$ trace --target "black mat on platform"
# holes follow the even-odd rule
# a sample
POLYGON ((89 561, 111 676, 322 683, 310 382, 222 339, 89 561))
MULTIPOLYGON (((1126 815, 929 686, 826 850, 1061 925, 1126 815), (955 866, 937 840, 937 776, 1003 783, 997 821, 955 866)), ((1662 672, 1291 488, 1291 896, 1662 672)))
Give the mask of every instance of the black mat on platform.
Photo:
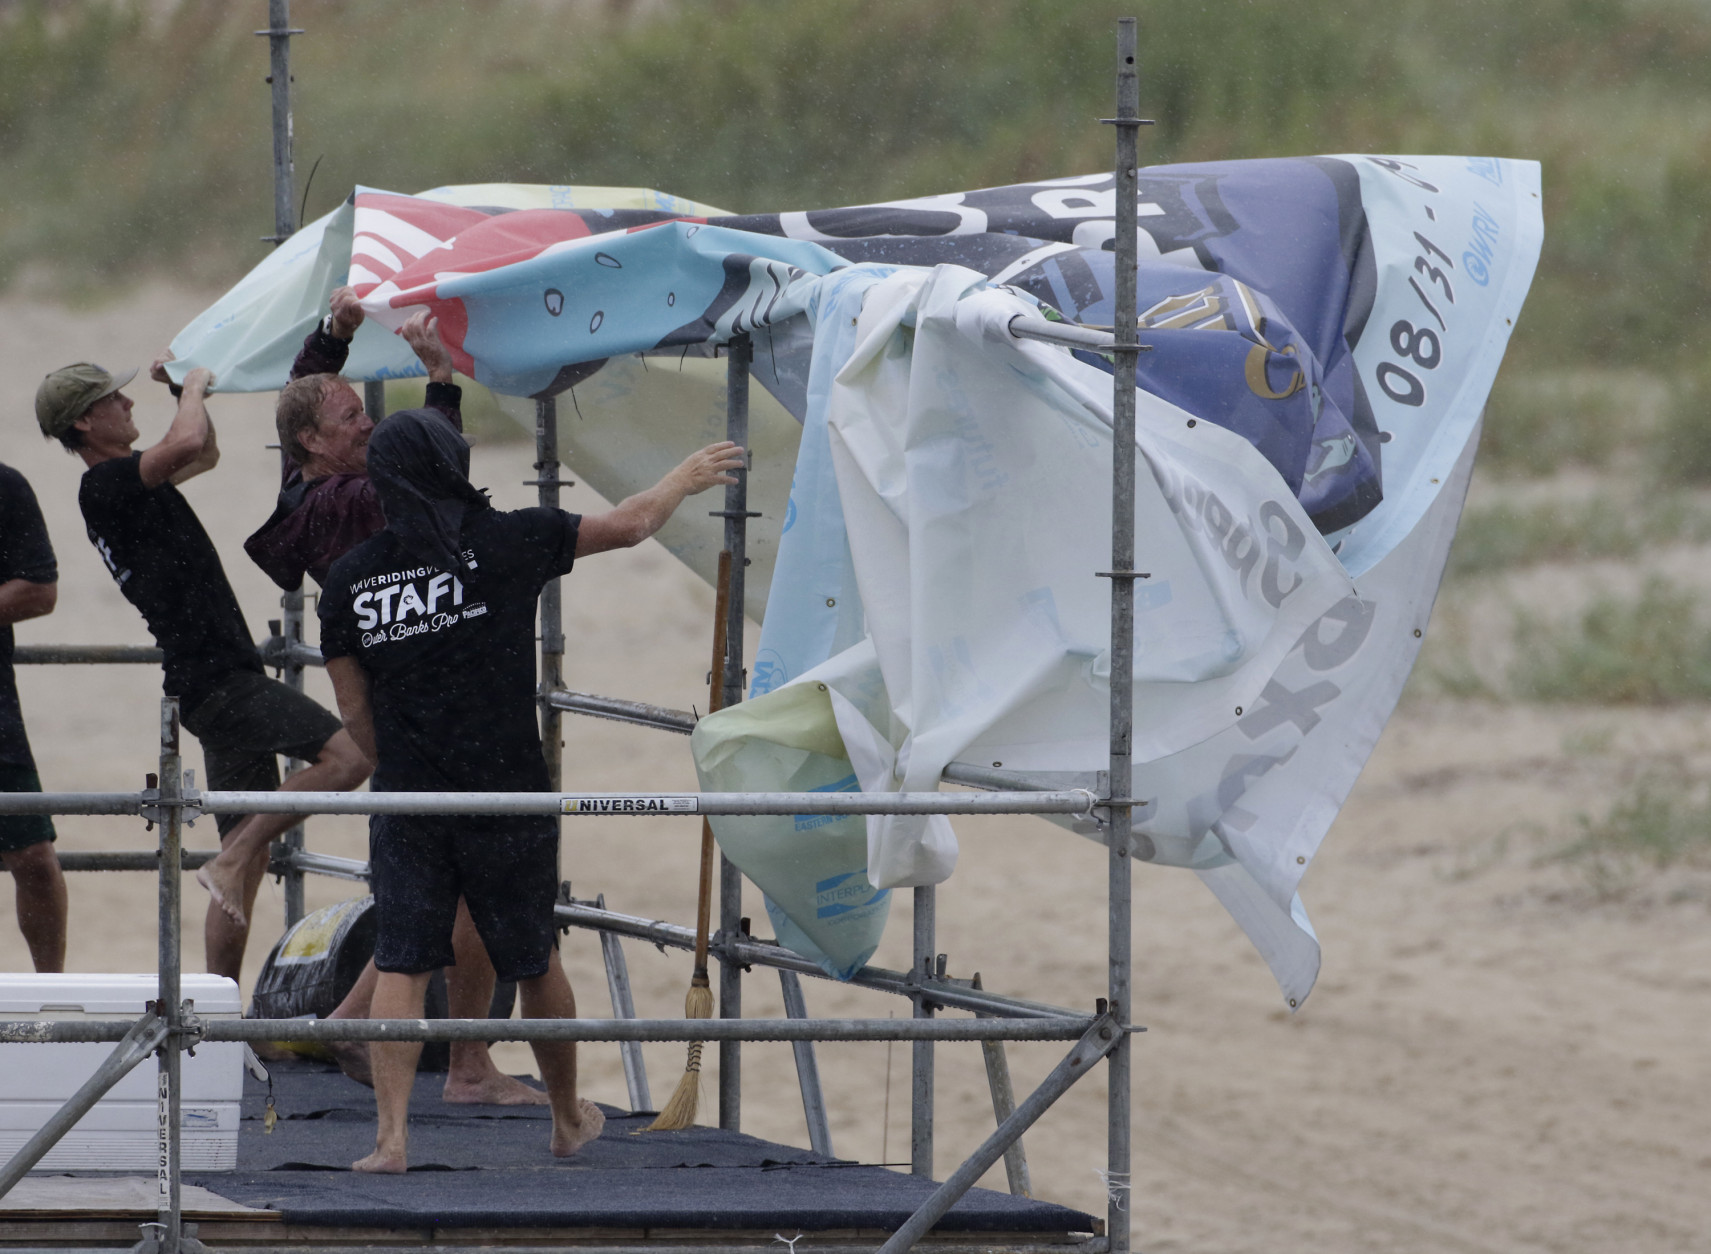
MULTIPOLYGON (((603 1106, 609 1120, 602 1136, 567 1161, 548 1155, 550 1118, 545 1108, 448 1105, 440 1099, 443 1075, 419 1075, 411 1106, 411 1170, 403 1176, 368 1176, 349 1172, 348 1164, 374 1148, 373 1093, 329 1068, 292 1062, 269 1065, 278 1120, 272 1135, 263 1130, 267 1086, 247 1077, 236 1173, 186 1174, 185 1179, 243 1204, 281 1211, 287 1222, 311 1226, 410 1228, 551 1227, 746 1229, 892 1229, 900 1225, 932 1190, 932 1184, 896 1171, 852 1163, 714 1128, 631 1136, 650 1120, 603 1106)), ((944 1231, 1063 1232, 1093 1230, 1092 1217, 1062 1207, 975 1188, 938 1225, 944 1231)))

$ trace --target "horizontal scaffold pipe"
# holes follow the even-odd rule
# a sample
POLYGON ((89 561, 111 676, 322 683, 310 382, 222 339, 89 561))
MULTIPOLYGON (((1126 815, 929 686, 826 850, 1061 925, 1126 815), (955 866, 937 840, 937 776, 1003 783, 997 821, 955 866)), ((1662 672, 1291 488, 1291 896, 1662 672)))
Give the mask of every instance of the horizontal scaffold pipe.
POLYGON ((568 690, 559 689, 546 693, 546 700, 553 708, 588 716, 645 726, 686 735, 694 731, 698 718, 690 712, 633 701, 568 690))
POLYGON ((1100 801, 1089 789, 1057 791, 964 793, 828 793, 812 792, 644 793, 310 792, 210 791, 186 795, 186 804, 209 814, 289 813, 294 814, 530 814, 610 817, 614 816, 856 814, 991 814, 1088 813, 1100 801))
MULTIPOLYGON (((185 792, 184 807, 206 814, 288 813, 293 814, 489 814, 599 816, 789 815, 800 814, 1085 814, 1101 802, 1091 790, 965 793, 593 793, 283 792, 233 791, 185 792)), ((170 804, 139 793, 0 793, 0 814, 135 815, 170 804)))
MULTIPOLYGON (((164 660, 163 650, 154 646, 130 645, 100 645, 46 644, 16 646, 12 660, 16 664, 159 664, 164 660)), ((321 651, 315 646, 277 636, 271 636, 255 644, 265 664, 271 666, 291 664, 321 667, 325 665, 321 651)))
MULTIPOLYGON (((58 851, 58 860, 63 871, 157 871, 159 867, 159 851, 58 851)), ((185 848, 181 853, 181 866, 183 870, 195 870, 214 859, 220 851, 211 849, 194 850, 185 848)))
MULTIPOLYGON (((197 1021, 186 1034, 206 1042, 235 1041, 327 1042, 334 1041, 525 1041, 552 1040, 606 1042, 637 1041, 674 1042, 725 1040, 777 1042, 806 1041, 880 1042, 906 1040, 964 1041, 1049 1041, 1078 1039, 1101 1019, 1097 1015, 1019 1019, 407 1019, 209 1019, 197 1021)), ((135 1027, 135 1019, 0 1020, 0 1044, 118 1041, 135 1027)))
POLYGON ((1013 337, 1034 340, 1072 348, 1078 348, 1109 353, 1116 347, 1111 329, 1086 327, 1076 324, 1054 321, 1032 315, 1018 314, 1009 319, 1008 328, 1013 337))
POLYGON ((70 793, 44 793, 0 793, 0 814, 99 815, 140 815, 144 808, 157 804, 154 799, 137 792, 123 793, 88 792, 70 793))
POLYGON ((277 873, 283 869, 354 881, 365 882, 370 878, 368 862, 323 854, 276 845, 269 867, 269 873, 277 873))
POLYGON ((129 645, 17 645, 12 659, 15 664, 160 664, 163 660, 163 651, 157 647, 129 645))

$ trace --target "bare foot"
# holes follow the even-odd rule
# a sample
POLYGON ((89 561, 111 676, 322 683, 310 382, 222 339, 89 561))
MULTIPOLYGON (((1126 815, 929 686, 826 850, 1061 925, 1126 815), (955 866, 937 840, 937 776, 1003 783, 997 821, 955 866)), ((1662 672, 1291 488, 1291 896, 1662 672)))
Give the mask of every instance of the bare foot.
POLYGON ((345 1041, 328 1041, 322 1043, 342 1073, 347 1077, 370 1088, 375 1087, 367 1042, 345 1041))
POLYGON ((407 1171, 406 1157, 402 1151, 394 1152, 377 1149, 374 1153, 351 1164, 351 1171, 378 1174, 400 1174, 407 1171))
POLYGON ((578 1104, 580 1119, 578 1124, 568 1129, 561 1129, 555 1121, 550 1151, 555 1157, 570 1157, 600 1135, 605 1123, 605 1117, 595 1104, 586 1099, 581 1099, 578 1104))
POLYGON ((442 1094, 444 1102, 455 1104, 484 1104, 512 1106, 549 1104, 549 1096, 544 1090, 536 1088, 517 1078, 505 1075, 495 1068, 487 1075, 473 1081, 467 1080, 448 1074, 442 1094))
POLYGON ((221 866, 217 857, 196 871, 196 879, 210 894, 217 905, 240 927, 246 925, 246 920, 241 904, 243 893, 243 871, 221 866))

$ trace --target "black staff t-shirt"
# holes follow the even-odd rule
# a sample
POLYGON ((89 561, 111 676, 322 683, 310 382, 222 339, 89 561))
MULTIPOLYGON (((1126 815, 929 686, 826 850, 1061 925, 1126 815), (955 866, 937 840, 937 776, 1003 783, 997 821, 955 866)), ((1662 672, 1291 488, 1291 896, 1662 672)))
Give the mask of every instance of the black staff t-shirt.
MULTIPOLYGON (((0 463, 0 584, 19 579, 41 584, 57 583, 57 566, 44 521, 32 489, 21 473, 0 463)), ((22 717, 13 668, 14 634, 11 625, 0 626, 0 766, 34 767, 22 717)))
POLYGON ((371 787, 384 791, 546 791, 550 787, 536 717, 535 613, 538 595, 547 580, 571 571, 581 516, 546 507, 506 512, 482 510, 466 515, 460 540, 472 573, 458 578, 406 554, 391 530, 381 532, 334 562, 319 602, 322 649, 325 658, 355 657, 369 677, 379 761, 371 787))
POLYGON ((190 505, 170 481, 147 489, 140 475, 140 452, 129 457, 108 459, 87 469, 81 481, 79 501, 89 538, 127 599, 141 612, 164 655, 164 692, 180 697, 184 711, 194 710, 233 670, 266 673, 213 544, 190 505))

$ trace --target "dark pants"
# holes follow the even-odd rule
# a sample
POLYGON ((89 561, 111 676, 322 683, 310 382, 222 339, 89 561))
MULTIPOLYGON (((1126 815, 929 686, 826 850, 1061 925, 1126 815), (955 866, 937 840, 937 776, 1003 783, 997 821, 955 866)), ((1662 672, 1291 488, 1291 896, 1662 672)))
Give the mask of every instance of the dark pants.
MULTIPOLYGON (((203 787, 215 791, 272 791, 280 785, 277 755, 314 762, 329 738, 343 728, 340 720, 309 697, 257 672, 239 671, 229 676, 206 698, 182 715, 182 725, 201 742, 207 775, 203 787)), ((216 823, 222 838, 246 816, 216 815, 216 823)))

